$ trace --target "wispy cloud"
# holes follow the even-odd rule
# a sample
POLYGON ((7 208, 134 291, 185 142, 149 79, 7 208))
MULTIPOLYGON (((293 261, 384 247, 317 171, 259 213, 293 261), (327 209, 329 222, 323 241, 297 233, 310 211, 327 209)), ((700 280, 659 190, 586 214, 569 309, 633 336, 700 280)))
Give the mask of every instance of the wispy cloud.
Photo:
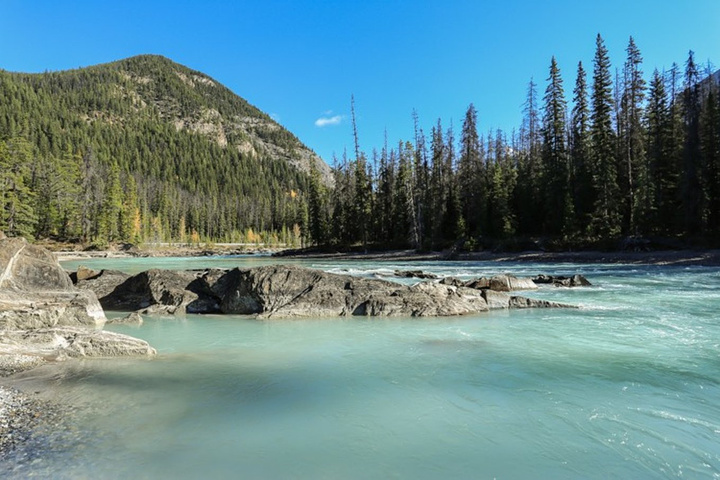
POLYGON ((339 125, 343 119, 343 115, 336 115, 331 117, 322 117, 318 118, 315 122, 315 126, 320 127, 330 126, 335 125, 339 125))

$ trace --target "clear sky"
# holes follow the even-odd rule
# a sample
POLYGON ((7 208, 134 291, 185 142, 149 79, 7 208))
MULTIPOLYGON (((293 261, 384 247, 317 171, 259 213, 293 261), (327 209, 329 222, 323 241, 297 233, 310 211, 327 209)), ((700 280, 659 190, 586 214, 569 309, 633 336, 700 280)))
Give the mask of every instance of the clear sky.
POLYGON ((621 68, 629 36, 633 36, 642 53, 646 79, 654 68, 667 68, 674 62, 683 65, 691 48, 700 64, 713 61, 720 65, 720 0, 498 0, 494 1, 316 0, 202 0, 131 0, 115 1, 95 0, 1 0, 0 5, 0 68, 11 71, 37 72, 77 68, 146 53, 159 54, 211 76, 283 124, 331 164, 333 154, 353 151, 349 99, 354 95, 360 142, 364 151, 382 147, 385 129, 390 143, 413 138, 412 110, 417 110, 421 125, 428 133, 439 117, 446 128, 452 121, 458 133, 466 107, 472 102, 478 110, 480 130, 500 128, 509 132, 520 124, 522 106, 531 76, 543 95, 551 57, 556 56, 565 81, 566 96, 570 99, 579 60, 590 74, 597 32, 605 39, 614 67, 621 68))

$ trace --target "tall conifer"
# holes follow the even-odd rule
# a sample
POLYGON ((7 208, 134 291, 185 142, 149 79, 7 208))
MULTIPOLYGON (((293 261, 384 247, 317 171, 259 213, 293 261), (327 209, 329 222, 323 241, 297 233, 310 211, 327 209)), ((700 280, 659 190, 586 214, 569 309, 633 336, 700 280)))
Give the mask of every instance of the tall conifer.
POLYGON ((613 237, 619 234, 621 229, 619 189, 617 180, 616 147, 616 141, 612 122, 613 102, 612 81, 609 56, 602 37, 598 34, 596 40, 596 48, 594 63, 590 138, 592 149, 593 177, 596 193, 595 203, 591 219, 591 232, 603 238, 613 237))
POLYGON ((575 219, 571 229, 578 233, 588 225, 595 200, 592 173, 590 134, 590 115, 588 97, 586 73, 581 62, 578 63, 576 82, 573 92, 573 107, 571 115, 570 142, 570 154, 571 158, 570 167, 571 188, 575 213, 575 219))
POLYGON ((542 198, 545 222, 544 227, 547 233, 556 235, 565 233, 564 228, 568 212, 572 210, 571 200, 568 185, 569 178, 566 142, 566 103, 561 75, 554 55, 551 61, 548 83, 545 93, 544 99, 542 135, 543 140, 542 147, 543 168, 541 178, 543 189, 542 198))

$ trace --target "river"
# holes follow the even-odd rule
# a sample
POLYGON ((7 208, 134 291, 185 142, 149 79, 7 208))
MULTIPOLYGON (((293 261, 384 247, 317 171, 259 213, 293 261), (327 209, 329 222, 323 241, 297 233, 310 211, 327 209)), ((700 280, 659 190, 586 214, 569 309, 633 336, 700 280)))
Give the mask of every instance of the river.
MULTIPOLYGON (((594 286, 572 289, 545 287, 525 295, 576 304, 581 309, 502 311, 452 318, 399 319, 353 318, 260 321, 239 316, 146 317, 142 327, 112 325, 108 329, 145 339, 158 350, 157 358, 70 361, 20 374, 13 380, 17 387, 66 406, 73 427, 54 433, 43 449, 27 448, 0 462, 5 477, 193 479, 197 478, 300 479, 371 479, 497 478, 501 479, 720 478, 720 269, 705 267, 467 262, 376 262, 304 260, 295 262, 324 270, 370 276, 388 276, 396 269, 416 269, 464 278, 507 272, 518 276, 583 273, 594 286)), ((149 268, 193 268, 248 266, 276 262, 266 256, 196 258, 108 259, 65 263, 70 270, 80 262, 93 268, 114 268, 136 273, 149 268)))

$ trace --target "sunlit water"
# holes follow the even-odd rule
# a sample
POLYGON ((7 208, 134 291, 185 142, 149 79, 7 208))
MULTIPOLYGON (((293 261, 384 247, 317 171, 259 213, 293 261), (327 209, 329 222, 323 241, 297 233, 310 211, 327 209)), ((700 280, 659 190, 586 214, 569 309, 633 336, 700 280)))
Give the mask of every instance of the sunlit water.
MULTIPOLYGON (((536 310, 486 313, 469 317, 417 319, 370 319, 360 318, 260 321, 237 316, 146 317, 143 327, 109 326, 112 330, 147 339, 160 352, 155 359, 88 360, 41 368, 17 377, 16 386, 61 403, 78 412, 61 441, 49 442, 49 452, 24 451, 0 462, 6 477, 129 478, 367 479, 382 478, 566 478, 720 478, 720 270, 715 268, 599 265, 436 262, 379 263, 306 261, 300 263, 335 272, 385 277, 397 268, 410 268, 466 278, 503 272, 523 275, 584 273, 595 286, 578 289, 544 288, 526 295, 582 305, 580 310, 536 310)), ((257 265, 275 261, 264 257, 102 260, 80 262, 96 268, 115 268, 136 272, 152 267, 193 268, 257 265)))

